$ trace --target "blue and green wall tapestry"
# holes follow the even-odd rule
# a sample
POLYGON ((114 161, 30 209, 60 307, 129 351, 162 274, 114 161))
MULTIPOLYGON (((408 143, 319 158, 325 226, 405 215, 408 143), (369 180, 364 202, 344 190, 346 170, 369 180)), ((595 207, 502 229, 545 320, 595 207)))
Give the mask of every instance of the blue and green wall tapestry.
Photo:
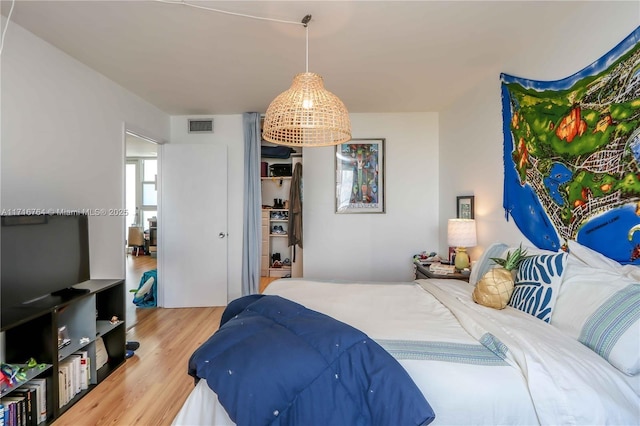
POLYGON ((623 264, 640 264, 640 214, 640 26, 604 56, 576 74, 558 81, 542 82, 501 74, 505 175, 503 204, 507 218, 511 216, 522 233, 540 249, 558 250, 569 240, 575 240, 623 264))

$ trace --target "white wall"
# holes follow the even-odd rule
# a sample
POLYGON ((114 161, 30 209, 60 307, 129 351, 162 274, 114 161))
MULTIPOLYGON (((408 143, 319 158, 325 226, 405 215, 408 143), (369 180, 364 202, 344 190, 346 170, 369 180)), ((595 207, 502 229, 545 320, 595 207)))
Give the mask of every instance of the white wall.
POLYGON ((386 138, 386 183, 386 214, 335 214, 335 166, 334 147, 305 148, 303 154, 304 198, 303 202, 304 230, 304 274, 305 278, 389 281, 407 281, 413 279, 412 255, 423 250, 436 250, 438 238, 438 115, 434 113, 391 113, 387 114, 351 114, 352 134, 353 138, 386 138))
MULTIPOLYGON (((169 116, 15 24, 11 22, 2 54, 1 85, 1 209, 115 209, 124 207, 124 125, 128 122, 149 136, 162 140, 169 136, 169 116)), ((100 216, 90 217, 90 265, 92 278, 124 278, 124 216, 100 216)))
MULTIPOLYGON (((171 144, 222 144, 227 146, 227 173, 228 185, 227 200, 222 200, 227 202, 228 234, 227 245, 228 249, 227 255, 228 299, 232 300, 242 295, 241 286, 243 218, 244 152, 244 136, 242 115, 187 116, 171 116, 171 144), (213 118, 213 125, 214 133, 200 134, 188 134, 188 118, 213 118)), ((179 224, 164 224, 164 226, 179 226, 179 224)))
POLYGON ((486 247, 494 242, 500 241, 514 245, 532 245, 516 227, 512 219, 506 222, 502 203, 503 199, 502 118, 499 76, 501 72, 512 75, 538 80, 558 80, 571 75, 595 61, 621 41, 640 24, 640 2, 581 3, 575 2, 575 13, 567 17, 567 25, 541 30, 538 44, 521 49, 522 54, 496 68, 494 77, 487 79, 477 86, 440 115, 440 173, 439 178, 440 218, 440 253, 447 253, 446 232, 446 219, 456 217, 455 197, 459 195, 475 195, 475 217, 477 222, 478 246, 470 251, 471 258, 477 258, 486 247))
MULTIPOLYGON (((403 281, 412 280, 411 256, 419 251, 436 248, 438 240, 437 180, 438 176, 438 141, 437 113, 406 113, 402 114, 351 114, 353 138, 386 138, 386 214, 335 214, 334 193, 334 147, 304 148, 303 153, 304 193, 304 276, 310 278, 403 281)), ((244 177, 244 147, 241 115, 213 115, 214 129, 214 134, 188 134, 187 129, 187 118, 205 118, 205 116, 171 116, 171 144, 192 143, 225 144, 228 150, 228 297, 230 301, 241 295, 243 183, 244 177)))

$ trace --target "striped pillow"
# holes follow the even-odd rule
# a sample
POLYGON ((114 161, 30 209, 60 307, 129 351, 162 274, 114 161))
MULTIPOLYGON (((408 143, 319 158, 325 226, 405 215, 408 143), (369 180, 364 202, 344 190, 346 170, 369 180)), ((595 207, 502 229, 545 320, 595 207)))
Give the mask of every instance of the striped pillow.
POLYGON ((551 320, 551 324, 586 345, 620 371, 628 375, 636 375, 640 373, 640 286, 636 266, 627 265, 623 267, 600 254, 571 240, 569 244, 569 254, 561 288, 559 293, 551 320))
POLYGON ((556 254, 546 254, 533 256, 524 260, 520 265, 516 277, 514 290, 509 305, 532 315, 544 321, 549 323, 562 280, 562 275, 566 264, 567 254, 563 252, 556 254))
POLYGON ((627 286, 613 294, 587 319, 583 326, 578 340, 604 358, 621 371, 629 375, 637 374, 640 370, 640 361, 638 354, 640 347, 640 284, 635 283, 627 286))

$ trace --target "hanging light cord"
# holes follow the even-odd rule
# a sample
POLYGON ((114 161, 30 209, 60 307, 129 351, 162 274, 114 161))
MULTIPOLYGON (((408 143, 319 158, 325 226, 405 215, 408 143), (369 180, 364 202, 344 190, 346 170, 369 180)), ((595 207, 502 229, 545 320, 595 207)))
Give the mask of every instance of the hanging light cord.
MULTIPOLYGON (((182 5, 195 8, 236 16, 244 17, 253 19, 270 21, 289 24, 302 25, 307 26, 305 22, 302 23, 294 21, 283 20, 271 18, 255 16, 251 15, 233 12, 223 10, 219 9, 211 8, 188 3, 183 0, 154 0, 162 3, 175 4, 182 5)), ((309 16, 309 20, 311 15, 306 15, 309 16)))
POLYGON ((9 13, 7 17, 5 26, 2 32, 2 34, 0 40, 0 56, 1 56, 3 49, 4 43, 6 36, 7 28, 8 28, 12 13, 14 9, 15 4, 15 0, 12 0, 11 7, 9 13))
POLYGON ((304 27, 305 27, 306 33, 306 50, 305 48, 306 54, 306 71, 308 74, 308 60, 309 54, 308 56, 309 44, 309 31, 308 24, 312 17, 310 14, 304 17, 301 22, 304 27))
POLYGON ((184 0, 154 0, 161 3, 182 5, 199 9, 225 14, 253 19, 270 21, 288 24, 301 25, 305 27, 306 31, 306 71, 308 74, 309 54, 308 55, 309 48, 309 33, 308 24, 313 16, 309 14, 304 16, 301 22, 290 21, 251 15, 227 11, 188 3, 184 0))
POLYGON ((309 30, 307 25, 305 25, 306 35, 306 50, 305 48, 306 54, 306 73, 308 73, 309 65, 309 56, 308 52, 309 48, 309 30))

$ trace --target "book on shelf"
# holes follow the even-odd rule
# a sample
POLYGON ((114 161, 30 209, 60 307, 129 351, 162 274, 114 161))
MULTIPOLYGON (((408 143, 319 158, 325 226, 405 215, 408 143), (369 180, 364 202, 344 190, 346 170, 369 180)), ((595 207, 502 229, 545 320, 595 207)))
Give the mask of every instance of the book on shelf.
POLYGON ((75 395, 75 382, 74 378, 75 376, 74 367, 73 363, 71 359, 67 359, 68 376, 66 384, 67 388, 67 403, 71 401, 71 400, 75 395))
POLYGON ((8 398, 7 396, 2 398, 1 402, 3 413, 2 418, 3 416, 3 424, 7 426, 12 426, 16 423, 14 402, 4 398, 8 398))
POLYGON ((8 426, 14 423, 16 419, 11 419, 12 411, 14 410, 11 406, 13 403, 4 398, 8 398, 5 395, 0 401, 0 405, 2 408, 2 412, 3 425, 8 426))
POLYGON ((5 412, 5 419, 8 419, 7 425, 12 426, 26 426, 25 422, 26 420, 25 397, 11 394, 2 398, 2 404, 6 407, 8 407, 8 412, 5 412))
POLYGON ((42 378, 34 378, 27 382, 25 386, 35 389, 36 397, 36 405, 38 412, 39 416, 38 420, 38 424, 47 420, 47 383, 46 379, 42 378))
POLYGON ((102 337, 98 337, 95 341, 96 356, 95 357, 95 367, 97 371, 104 366, 108 361, 108 353, 102 337))
POLYGON ((70 357, 66 359, 66 364, 68 371, 68 375, 66 383, 67 389, 66 388, 67 398, 67 403, 71 401, 75 394, 75 368, 73 363, 73 359, 70 357))
POLYGON ((16 395, 16 396, 11 397, 16 399, 17 401, 16 409, 17 425, 22 426, 26 425, 25 424, 26 418, 26 407, 25 397, 16 395))
POLYGON ((71 384, 73 372, 71 360, 67 359, 59 364, 59 390, 58 388, 59 396, 59 408, 61 408, 69 402, 73 397, 72 393, 71 384))
POLYGON ((91 357, 87 357, 86 359, 87 379, 87 385, 88 387, 91 383, 92 376, 91 375, 91 364, 92 362, 91 357))
POLYGON ((72 355, 76 355, 80 357, 80 378, 79 376, 80 382, 80 389, 79 391, 87 389, 90 382, 90 367, 88 363, 89 362, 88 353, 87 351, 77 351, 72 355))
POLYGON ((31 388, 25 385, 15 390, 12 395, 22 396, 25 398, 25 402, 26 426, 33 426, 37 425, 39 416, 37 408, 36 397, 37 399, 35 388, 31 388))
POLYGON ((72 383, 72 392, 73 396, 74 396, 81 392, 81 356, 75 353, 70 355, 73 373, 72 378, 73 378, 72 383))
POLYGON ((66 390, 65 382, 66 378, 65 375, 64 366, 60 364, 58 371, 58 407, 61 408, 66 404, 65 397, 65 388, 66 390))

